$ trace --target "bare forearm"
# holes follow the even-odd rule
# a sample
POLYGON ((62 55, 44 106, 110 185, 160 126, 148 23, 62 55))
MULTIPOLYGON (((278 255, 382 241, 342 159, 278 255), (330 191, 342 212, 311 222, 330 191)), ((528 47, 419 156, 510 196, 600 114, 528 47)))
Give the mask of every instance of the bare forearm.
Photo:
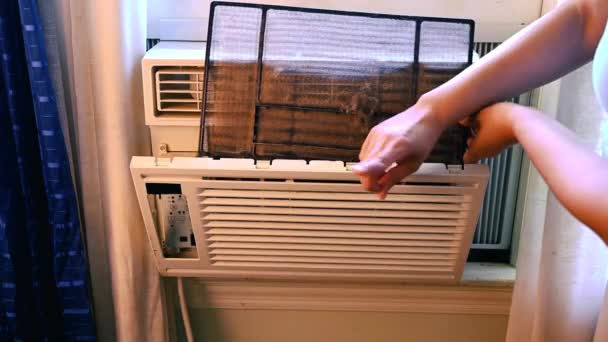
POLYGON ((570 131, 557 122, 548 118, 544 114, 528 108, 520 107, 518 114, 513 112, 514 118, 513 130, 516 138, 526 151, 531 161, 539 171, 552 191, 560 201, 572 214, 599 234, 608 243, 608 160, 602 159, 594 153, 590 147, 585 145, 570 131))
POLYGON ((430 103, 439 120, 446 125, 450 125, 489 104, 514 96, 558 78, 589 61, 592 57, 608 17, 608 3, 596 0, 568 1, 541 18, 505 42, 499 47, 449 82, 423 96, 421 103, 430 103))
MULTIPOLYGON (((427 157, 441 133, 445 128, 491 104, 518 94, 553 80, 580 66, 591 59, 603 33, 608 15, 608 0, 572 0, 566 2, 507 41, 494 51, 448 82, 422 96, 415 105, 374 127, 366 139, 359 156, 361 161, 354 169, 366 189, 379 193, 382 198, 391 187, 418 168, 427 157), (396 162, 397 167, 386 170, 396 162)), ((486 149, 494 152, 503 145, 496 144, 486 149)), ((489 131, 485 140, 496 140, 489 131)), ((470 160, 475 158, 475 152, 468 152, 470 160)), ((508 139, 503 143, 513 143, 508 139)))

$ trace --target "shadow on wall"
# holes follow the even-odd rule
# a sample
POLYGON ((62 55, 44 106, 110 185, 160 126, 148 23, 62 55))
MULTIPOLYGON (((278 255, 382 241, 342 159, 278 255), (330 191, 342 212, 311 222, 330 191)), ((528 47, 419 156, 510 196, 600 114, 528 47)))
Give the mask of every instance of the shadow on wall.
MULTIPOLYGON (((201 283, 197 283, 195 286, 197 290, 195 309, 190 304, 188 308, 195 341, 210 342, 226 342, 228 341, 224 333, 225 329, 219 317, 219 310, 210 308, 207 292, 201 283)), ((171 278, 166 280, 166 293, 168 297, 167 303, 174 303, 172 316, 174 317, 175 325, 174 324, 175 334, 169 334, 177 337, 177 341, 182 342, 186 342, 187 340, 185 333, 183 321, 180 310, 177 292, 177 283, 175 279, 171 278)), ((192 280, 184 279, 184 287, 188 288, 192 280)), ((189 295, 187 289, 186 299, 189 295)))

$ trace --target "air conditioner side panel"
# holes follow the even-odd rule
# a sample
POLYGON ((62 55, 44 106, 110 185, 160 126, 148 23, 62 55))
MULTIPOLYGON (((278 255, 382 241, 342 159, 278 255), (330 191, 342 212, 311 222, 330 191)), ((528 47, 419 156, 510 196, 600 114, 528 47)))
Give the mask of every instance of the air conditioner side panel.
POLYGON ((203 69, 205 56, 205 44, 201 42, 161 42, 146 53, 141 63, 142 71, 145 118, 145 122, 147 126, 195 127, 196 129, 200 124, 200 116, 161 116, 157 115, 156 104, 156 91, 155 72, 157 68, 168 67, 199 68, 203 69))

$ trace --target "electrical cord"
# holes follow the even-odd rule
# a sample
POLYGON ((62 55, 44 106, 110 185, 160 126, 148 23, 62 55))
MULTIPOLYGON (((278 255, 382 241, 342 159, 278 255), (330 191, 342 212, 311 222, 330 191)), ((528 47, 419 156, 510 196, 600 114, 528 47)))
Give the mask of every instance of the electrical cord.
POLYGON ((187 340, 189 342, 194 342, 194 338, 187 306, 184 293, 182 277, 178 277, 177 279, 178 293, 180 308, 187 340))

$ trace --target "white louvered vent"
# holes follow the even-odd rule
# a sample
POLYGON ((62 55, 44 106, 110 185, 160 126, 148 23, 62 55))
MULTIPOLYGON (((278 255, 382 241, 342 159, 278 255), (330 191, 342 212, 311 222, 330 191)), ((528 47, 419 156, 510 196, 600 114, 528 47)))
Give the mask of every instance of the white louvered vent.
POLYGON ((454 272, 467 218, 470 214, 470 195, 466 195, 466 187, 447 185, 430 188, 425 186, 409 185, 394 189, 401 193, 390 196, 386 202, 380 202, 371 194, 362 193, 359 185, 325 184, 314 183, 293 185, 290 190, 277 191, 275 183, 235 183, 227 184, 223 182, 208 182, 199 194, 202 216, 202 221, 212 265, 230 267, 286 268, 316 270, 353 270, 373 272, 396 272, 438 274, 454 272))
POLYGON ((156 105, 156 109, 159 114, 176 113, 201 113, 203 72, 203 67, 177 67, 167 66, 165 67, 158 67, 155 71, 155 85, 156 95, 155 99, 156 105))
POLYGON ((426 164, 404 184, 394 187, 385 202, 364 191, 353 174, 345 168, 329 167, 323 169, 311 164, 259 166, 248 160, 216 160, 205 158, 174 158, 169 164, 161 164, 153 158, 134 157, 131 167, 147 229, 161 273, 168 275, 186 275, 232 277, 294 278, 454 282, 460 279, 471 242, 488 176, 487 165, 470 165, 455 173, 438 164, 426 164), (179 185, 180 191, 187 199, 196 245, 191 252, 177 257, 168 257, 162 253, 162 240, 156 227, 150 200, 149 184, 166 184, 179 185))

